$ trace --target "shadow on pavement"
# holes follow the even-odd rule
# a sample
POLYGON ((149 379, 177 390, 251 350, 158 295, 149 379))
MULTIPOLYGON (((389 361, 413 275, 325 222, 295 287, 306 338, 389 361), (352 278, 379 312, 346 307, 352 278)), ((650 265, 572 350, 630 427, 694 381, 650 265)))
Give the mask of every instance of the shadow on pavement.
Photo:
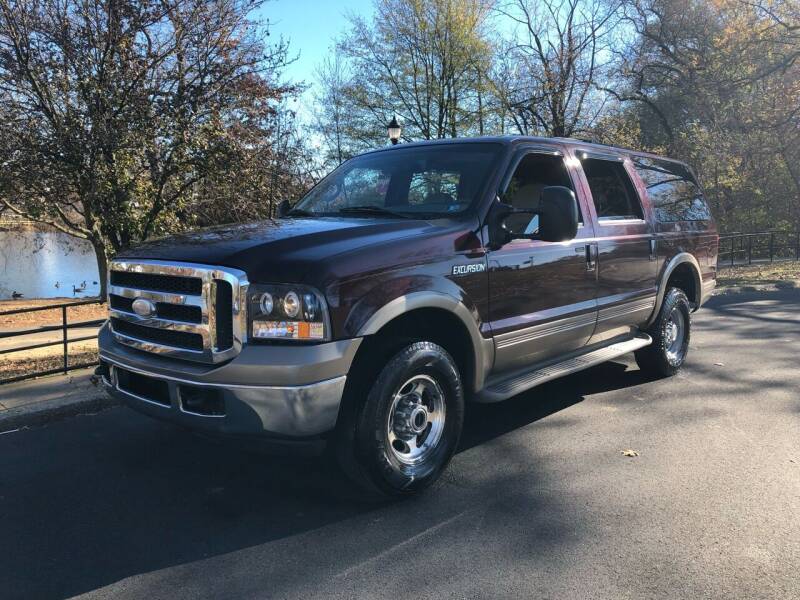
MULTIPOLYGON (((214 442, 140 415, 122 406, 98 414, 0 438, 0 545, 4 550, 0 573, 0 588, 20 597, 63 597, 87 592, 131 576, 198 561, 352 521, 384 519, 387 531, 398 527, 401 540, 468 513, 472 502, 493 501, 499 489, 507 499, 525 491, 540 477, 529 457, 514 460, 515 448, 502 448, 504 468, 474 470, 484 474, 468 483, 448 476, 434 490, 420 498, 380 505, 364 503, 325 459, 266 456, 241 450, 227 443, 214 442)), ((593 377, 568 377, 501 404, 470 407, 460 452, 495 440, 513 430, 535 422, 581 401, 586 394, 640 384, 643 377, 618 362, 595 367, 593 377)), ((270 577, 269 587, 291 593, 307 576, 307 569, 322 569, 327 562, 344 556, 335 547, 359 536, 349 528, 340 541, 328 544, 330 555, 323 560, 304 558, 305 550, 297 550, 298 556, 271 556, 270 562, 296 564, 270 577), (298 572, 297 560, 307 563, 298 572)), ((347 562, 369 561, 372 554, 386 551, 384 535, 362 545, 347 562)), ((539 551, 558 541, 559 531, 548 530, 539 551)), ((558 513, 557 504, 539 507, 552 521, 558 513)), ((529 498, 520 505, 534 511, 537 502, 529 498)))

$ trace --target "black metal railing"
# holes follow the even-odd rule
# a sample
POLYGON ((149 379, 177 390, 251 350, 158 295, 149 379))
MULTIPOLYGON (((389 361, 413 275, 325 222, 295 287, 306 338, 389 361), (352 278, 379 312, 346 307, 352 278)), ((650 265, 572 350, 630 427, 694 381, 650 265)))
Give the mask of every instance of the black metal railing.
POLYGON ((778 261, 800 261, 800 232, 772 231, 753 233, 734 233, 721 235, 718 260, 718 267, 728 267, 757 264, 772 263, 778 261))
POLYGON ((0 349, 0 356, 56 346, 63 346, 63 356, 60 367, 40 370, 33 370, 20 375, 0 379, 0 385, 24 380, 35 377, 61 373, 65 374, 72 370, 89 367, 97 364, 97 361, 86 363, 70 364, 69 357, 69 345, 78 342, 93 340, 97 338, 97 334, 71 338, 67 335, 70 329, 85 327, 100 326, 106 319, 72 322, 68 321, 68 309, 72 307, 106 303, 102 300, 94 299, 74 302, 18 309, 0 312, 0 317, 20 314, 53 310, 61 310, 61 324, 55 325, 48 325, 34 328, 10 331, 0 331, 0 339, 6 339, 34 335, 48 332, 61 331, 60 339, 56 340, 36 343, 25 346, 15 346, 10 348, 0 349))

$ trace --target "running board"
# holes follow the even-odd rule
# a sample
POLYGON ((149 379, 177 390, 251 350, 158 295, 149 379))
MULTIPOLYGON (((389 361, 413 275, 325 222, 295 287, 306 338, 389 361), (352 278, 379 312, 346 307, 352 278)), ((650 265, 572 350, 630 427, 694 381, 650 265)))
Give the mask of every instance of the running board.
POLYGON ((545 366, 529 371, 518 373, 496 382, 488 382, 487 386, 474 397, 477 402, 488 403, 502 401, 551 380, 598 365, 651 344, 653 339, 645 334, 640 333, 636 337, 616 343, 545 366))

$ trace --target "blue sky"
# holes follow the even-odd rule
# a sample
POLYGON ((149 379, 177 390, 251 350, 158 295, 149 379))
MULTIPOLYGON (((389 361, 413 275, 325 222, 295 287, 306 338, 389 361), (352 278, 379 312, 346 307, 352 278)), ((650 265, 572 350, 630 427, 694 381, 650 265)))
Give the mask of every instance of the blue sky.
MULTIPOLYGON (((346 13, 350 12, 363 16, 372 15, 372 0, 348 0, 344 1, 330 0, 268 0, 254 16, 260 20, 270 20, 270 37, 276 40, 281 36, 290 42, 290 54, 298 56, 297 60, 286 69, 285 74, 286 79, 295 82, 304 81, 309 84, 313 83, 315 68, 330 50, 334 41, 347 27, 346 13)), ((310 94, 307 92, 304 99, 307 111, 310 94)))

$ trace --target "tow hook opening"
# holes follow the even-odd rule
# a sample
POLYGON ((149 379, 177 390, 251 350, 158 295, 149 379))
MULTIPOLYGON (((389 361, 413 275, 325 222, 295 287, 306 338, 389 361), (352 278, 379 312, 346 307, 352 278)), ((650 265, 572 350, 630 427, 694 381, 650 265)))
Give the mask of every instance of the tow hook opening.
POLYGON ((179 385, 179 391, 181 408, 184 412, 203 416, 220 417, 225 416, 225 406, 221 391, 217 389, 186 385, 179 385))

